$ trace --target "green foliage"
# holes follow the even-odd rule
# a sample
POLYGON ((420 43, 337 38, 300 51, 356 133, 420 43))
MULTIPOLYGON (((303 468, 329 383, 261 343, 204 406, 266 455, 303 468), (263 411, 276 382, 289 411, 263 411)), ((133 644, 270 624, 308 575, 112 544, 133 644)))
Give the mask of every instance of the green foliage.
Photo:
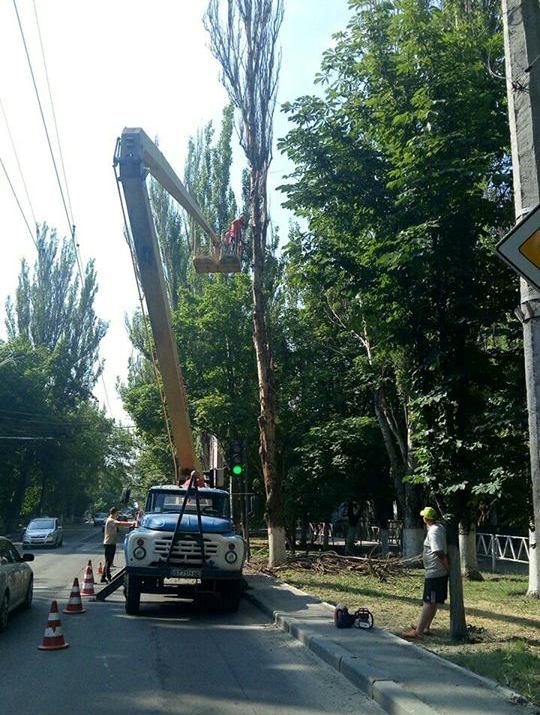
POLYGON ((33 346, 46 348, 54 365, 53 378, 56 395, 69 395, 72 402, 89 397, 102 369, 99 359, 99 345, 106 332, 107 325, 96 316, 93 305, 97 289, 97 282, 93 262, 88 263, 81 283, 76 267, 77 259, 73 243, 67 240, 59 242, 55 231, 44 225, 39 228, 36 238, 38 253, 32 272, 24 259, 23 261, 14 303, 9 297, 6 307, 8 335, 10 339, 23 337, 33 346))
POLYGON ((526 481, 525 429, 520 358, 516 348, 520 327, 508 317, 517 298, 514 284, 492 250, 497 236, 512 221, 505 87, 489 73, 487 58, 498 68, 504 63, 499 15, 492 6, 474 2, 462 13, 453 2, 432 6, 420 0, 395 0, 369 4, 352 0, 353 15, 346 31, 337 35, 335 48, 325 53, 318 81, 325 88, 323 97, 303 97, 284 107, 294 126, 280 144, 297 167, 284 187, 288 207, 307 220, 309 230, 295 233, 287 251, 301 296, 327 297, 329 319, 340 324, 342 339, 356 346, 359 357, 354 363, 361 382, 369 384, 376 395, 390 391, 392 410, 398 417, 386 420, 409 447, 406 460, 415 480, 427 485, 463 515, 469 502, 500 497, 510 481, 526 481))
POLYGON ((38 231, 37 242, 38 254, 32 271, 23 260, 15 301, 8 299, 7 311, 8 342, 0 344, 0 523, 8 530, 14 529, 19 519, 45 513, 72 518, 80 517, 94 502, 118 495, 129 471, 133 448, 132 441, 97 407, 91 392, 100 373, 99 346, 107 325, 96 316, 93 305, 98 287, 93 263, 87 265, 81 284, 77 271, 75 250, 71 242, 57 240, 56 232, 43 225, 38 231))
POLYGON ((130 439, 103 414, 93 401, 79 401, 74 405, 71 399, 58 397, 55 390, 56 361, 45 347, 34 348, 24 339, 18 338, 0 345, 0 523, 8 530, 14 529, 19 519, 41 514, 62 515, 67 519, 79 517, 97 501, 112 498, 116 500, 128 477, 133 446, 130 439))

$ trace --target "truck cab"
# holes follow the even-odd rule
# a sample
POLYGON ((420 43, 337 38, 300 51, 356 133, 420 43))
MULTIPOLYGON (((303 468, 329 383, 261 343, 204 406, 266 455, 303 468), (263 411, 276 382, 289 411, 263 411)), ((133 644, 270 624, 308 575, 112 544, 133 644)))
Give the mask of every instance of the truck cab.
POLYGON ((203 488, 192 490, 174 485, 153 486, 149 491, 144 515, 139 526, 129 533, 124 543, 126 570, 126 611, 130 614, 138 614, 141 593, 161 593, 196 599, 209 594, 219 597, 223 611, 237 611, 242 591, 242 570, 246 555, 245 541, 235 531, 230 515, 229 493, 221 489, 203 488), (178 522, 183 506, 184 510, 180 524, 178 522))

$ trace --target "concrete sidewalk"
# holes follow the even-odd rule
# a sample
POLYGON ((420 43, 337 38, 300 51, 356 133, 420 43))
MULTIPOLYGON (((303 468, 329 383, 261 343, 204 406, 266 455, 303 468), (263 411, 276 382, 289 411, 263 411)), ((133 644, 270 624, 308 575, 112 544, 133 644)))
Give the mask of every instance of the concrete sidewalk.
POLYGON ((355 628, 337 630, 333 623, 333 608, 319 599, 264 575, 252 574, 246 576, 248 587, 244 596, 274 620, 277 625, 302 642, 317 655, 331 665, 392 715, 510 715, 525 715, 540 714, 540 710, 526 703, 522 697, 485 678, 474 674, 418 646, 376 627, 369 631, 355 628))

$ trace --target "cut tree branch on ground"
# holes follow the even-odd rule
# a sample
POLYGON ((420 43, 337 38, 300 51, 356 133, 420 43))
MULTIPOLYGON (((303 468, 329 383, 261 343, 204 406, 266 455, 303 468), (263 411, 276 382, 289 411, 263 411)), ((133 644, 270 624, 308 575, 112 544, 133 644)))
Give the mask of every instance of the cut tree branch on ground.
POLYGON ((317 573, 337 573, 345 571, 374 576, 383 583, 393 576, 402 576, 407 574, 410 567, 418 565, 420 555, 404 560, 394 557, 383 558, 344 556, 332 551, 321 553, 309 553, 293 556, 289 556, 285 564, 269 568, 262 563, 258 563, 257 555, 253 554, 249 565, 256 570, 266 574, 278 576, 281 571, 292 568, 311 570, 317 573))

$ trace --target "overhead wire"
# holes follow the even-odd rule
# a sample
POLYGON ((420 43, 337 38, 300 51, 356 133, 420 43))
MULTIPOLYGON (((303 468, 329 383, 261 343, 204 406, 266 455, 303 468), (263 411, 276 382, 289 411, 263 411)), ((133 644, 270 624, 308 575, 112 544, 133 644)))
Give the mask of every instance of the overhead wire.
POLYGON ((31 239, 37 250, 38 246, 34 234, 32 231, 22 206, 6 168, 4 162, 0 156, 0 165, 1 165, 18 207, 22 217, 26 225, 31 239))
MULTIPOLYGON (((66 191, 64 196, 64 191, 60 177, 53 149, 33 68, 22 24, 18 10, 16 0, 12 0, 14 7, 25 52, 44 129, 65 214, 68 222, 69 232, 74 248, 77 265, 82 288, 84 284, 84 279, 81 261, 80 248, 75 238, 76 227, 74 219, 62 150, 52 95, 38 15, 35 0, 33 4, 41 51, 54 124, 66 191)), ((106 404, 112 417, 112 411, 103 375, 100 375, 106 404)))
MULTIPOLYGON (((39 438, 49 437, 53 439, 72 439, 75 433, 95 424, 94 420, 77 417, 66 418, 44 413, 16 412, 12 413, 6 410, 0 410, 0 438, 7 438, 7 436, 19 437, 28 436, 30 432, 32 437, 39 438)), ((135 430, 134 426, 121 425, 117 427, 124 431, 135 430)))
POLYGON ((4 440, 27 441, 32 441, 36 440, 43 441, 57 441, 56 437, 53 437, 29 436, 0 436, 0 440, 4 440))
POLYGON ((2 113, 13 152, 22 182, 27 200, 33 220, 34 226, 36 226, 37 222, 33 206, 22 169, 17 150, 13 138, 7 115, 2 99, 0 97, 0 109, 2 113))
POLYGON ((55 107, 52 94, 45 54, 41 30, 35 0, 33 0, 33 6, 35 19, 37 28, 42 59, 48 92, 56 138, 60 159, 66 194, 71 220, 72 227, 75 224, 66 172, 65 165, 56 116, 55 107))
MULTIPOLYGON (((66 192, 65 196, 56 161, 41 101, 25 36, 17 6, 16 0, 12 0, 14 6, 31 76, 50 153, 62 201, 68 224, 70 237, 74 245, 76 261, 81 282, 81 287, 84 283, 84 279, 81 262, 80 250, 75 238, 75 225, 62 150, 50 84, 41 31, 35 1, 33 2, 34 12, 37 28, 49 97, 63 174, 66 192)), ((103 376, 101 374, 101 379, 107 406, 112 416, 112 412, 103 376)))
MULTIPOLYGON (((24 31, 17 6, 16 0, 12 0, 15 11, 28 65, 34 88, 36 98, 52 161, 55 174, 61 197, 62 203, 69 227, 69 234, 75 244, 75 226, 69 212, 55 157, 39 92, 32 63, 29 52, 24 31)), ((82 270, 78 251, 76 249, 76 258, 80 273, 82 277, 82 270)))

